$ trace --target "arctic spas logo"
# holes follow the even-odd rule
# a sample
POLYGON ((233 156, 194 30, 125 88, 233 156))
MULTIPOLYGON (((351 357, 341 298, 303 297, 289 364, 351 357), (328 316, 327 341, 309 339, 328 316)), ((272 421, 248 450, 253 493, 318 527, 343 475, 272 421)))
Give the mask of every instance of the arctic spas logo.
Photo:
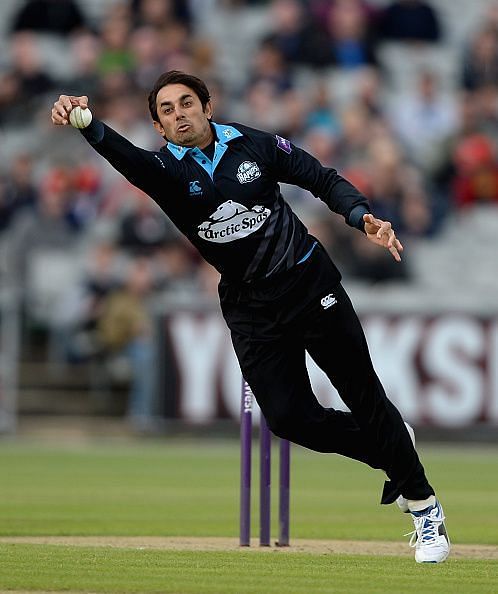
POLYGON ((259 168, 256 162, 245 161, 240 164, 238 168, 237 177, 238 181, 242 184, 251 182, 260 177, 261 173, 259 168))
POLYGON ((203 239, 211 242, 220 243, 225 243, 237 240, 245 237, 255 232, 261 227, 271 214, 270 210, 262 206, 257 205, 249 209, 243 205, 232 200, 228 200, 219 206, 213 214, 205 221, 198 226, 198 235, 203 239))

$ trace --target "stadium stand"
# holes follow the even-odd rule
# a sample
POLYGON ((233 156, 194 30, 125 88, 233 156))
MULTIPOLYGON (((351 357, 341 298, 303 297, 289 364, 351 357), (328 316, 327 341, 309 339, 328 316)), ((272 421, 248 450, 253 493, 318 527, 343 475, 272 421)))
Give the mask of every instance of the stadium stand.
POLYGON ((86 25, 66 34, 11 30, 24 4, 15 0, 0 2, 0 278, 20 291, 24 329, 23 359, 27 367, 44 357, 60 365, 90 362, 93 347, 86 342, 97 324, 88 307, 126 283, 131 264, 144 257, 152 271, 154 304, 182 294, 202 293, 211 299, 216 278, 155 211, 142 212, 145 199, 93 155, 72 130, 53 130, 49 120, 50 105, 62 91, 88 89, 94 112, 137 144, 152 149, 161 145, 150 125, 146 107, 146 90, 159 72, 172 68, 186 69, 205 77, 213 90, 216 114, 223 121, 240 121, 282 133, 329 161, 370 197, 379 216, 390 216, 406 245, 406 266, 394 270, 382 255, 368 255, 325 208, 319 209, 314 198, 288 188, 289 200, 344 266, 345 277, 360 311, 384 309, 388 293, 390 311, 430 311, 443 307, 492 312, 496 310, 498 235, 498 69, 498 3, 485 0, 430 1, 440 25, 441 38, 430 43, 384 40, 380 32, 386 1, 342 0, 326 1, 270 0, 263 2, 208 0, 144 0, 140 1, 88 0, 77 2, 86 25), (298 59, 286 53, 291 45, 322 41, 320 64, 314 52, 298 59), (430 135, 404 136, 406 117, 414 124, 412 113, 420 113, 419 129, 438 123, 430 135), (101 266, 113 275, 112 282, 89 282, 88 270, 101 266), (425 98, 419 95, 421 77, 427 75, 435 85, 425 98), (37 332, 45 333, 49 341, 37 352, 37 332), (478 65, 489 60, 488 78, 483 78, 478 65), (346 44, 339 33, 348 27, 352 35, 346 44), (97 257, 94 245, 104 250, 97 257))

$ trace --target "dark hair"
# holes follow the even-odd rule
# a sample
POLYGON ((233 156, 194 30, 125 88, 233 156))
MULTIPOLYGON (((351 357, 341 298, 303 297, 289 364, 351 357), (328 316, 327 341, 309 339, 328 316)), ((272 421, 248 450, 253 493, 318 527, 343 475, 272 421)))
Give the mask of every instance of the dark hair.
POLYGON ((204 110, 210 99, 210 95, 205 83, 197 77, 176 70, 172 70, 162 74, 155 83, 153 88, 150 92, 148 98, 149 110, 154 121, 159 121, 157 109, 157 96, 160 90, 165 86, 173 84, 182 84, 188 87, 196 94, 200 101, 204 110))

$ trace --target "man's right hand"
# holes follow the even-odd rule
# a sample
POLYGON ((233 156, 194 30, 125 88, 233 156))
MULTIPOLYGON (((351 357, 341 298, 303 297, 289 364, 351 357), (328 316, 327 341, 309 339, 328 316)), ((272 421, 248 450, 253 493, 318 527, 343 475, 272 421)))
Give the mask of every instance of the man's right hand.
POLYGON ((82 96, 78 97, 74 96, 61 95, 58 100, 54 104, 51 114, 52 123, 55 125, 65 125, 69 124, 69 115, 74 107, 79 106, 85 110, 88 106, 88 96, 82 96))

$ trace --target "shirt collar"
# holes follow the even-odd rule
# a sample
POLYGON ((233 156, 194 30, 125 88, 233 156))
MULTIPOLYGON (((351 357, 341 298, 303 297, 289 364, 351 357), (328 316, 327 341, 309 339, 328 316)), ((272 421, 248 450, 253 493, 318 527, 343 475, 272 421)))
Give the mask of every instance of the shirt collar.
MULTIPOLYGON (((215 138, 219 144, 225 144, 234 139, 243 136, 241 132, 231 125, 222 125, 212 122, 210 123, 213 129, 215 138)), ((189 152, 202 150, 197 147, 185 147, 177 145, 169 141, 162 150, 169 150, 177 160, 182 160, 189 152)))

